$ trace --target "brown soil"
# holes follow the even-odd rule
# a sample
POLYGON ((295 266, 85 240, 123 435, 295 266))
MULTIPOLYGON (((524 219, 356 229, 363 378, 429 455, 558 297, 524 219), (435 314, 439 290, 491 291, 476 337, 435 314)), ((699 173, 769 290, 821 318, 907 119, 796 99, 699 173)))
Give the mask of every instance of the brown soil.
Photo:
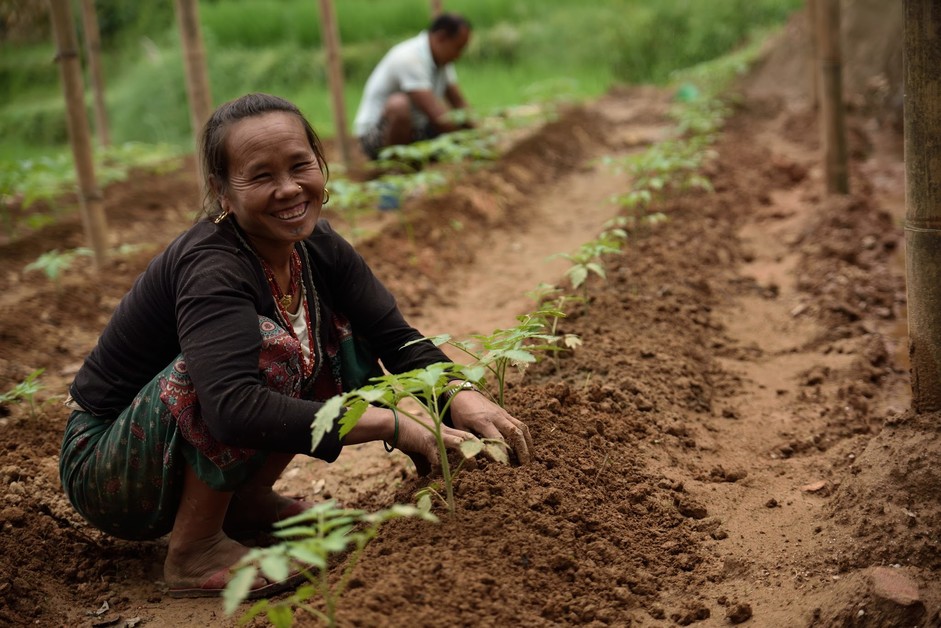
MULTIPOLYGON (((633 234, 623 254, 606 259, 607 278, 588 281, 588 304, 573 307, 561 330, 583 338, 578 351, 534 366, 511 383, 506 407, 531 427, 536 460, 526 468, 483 464, 459 478, 457 513, 436 525, 404 519, 388 524, 367 548, 340 603, 339 623, 352 626, 470 626, 633 625, 878 626, 941 625, 939 456, 939 417, 912 414, 906 354, 903 236, 904 172, 899 131, 860 109, 850 117, 852 195, 828 198, 823 192, 816 115, 799 101, 752 90, 726 126, 707 171, 716 193, 679 196, 658 206, 670 221, 633 234)), ((235 625, 216 600, 170 600, 159 581, 167 539, 136 544, 109 538, 86 525, 70 508, 58 484, 57 453, 66 414, 56 403, 122 294, 155 251, 189 224, 198 192, 189 168, 163 177, 137 175, 105 193, 113 242, 146 244, 146 249, 117 258, 98 274, 78 263, 56 287, 22 268, 44 250, 82 245, 81 223, 68 221, 2 248, 0 390, 5 391, 42 366, 45 404, 35 416, 22 404, 0 419, 0 548, 0 625, 235 625)), ((597 159, 638 150, 668 133, 669 95, 652 87, 618 91, 566 114, 515 144, 494 167, 467 174, 445 195, 410 200, 358 248, 397 295, 409 319, 426 334, 449 332, 459 337, 515 325, 514 316, 534 307, 525 294, 542 282, 564 284, 565 260, 546 258, 592 240, 617 209, 608 197, 629 188, 629 180, 597 159)), ((374 445, 348 448, 332 466, 310 459, 294 461, 281 483, 286 492, 373 510, 408 500, 423 484, 405 458, 374 445)))

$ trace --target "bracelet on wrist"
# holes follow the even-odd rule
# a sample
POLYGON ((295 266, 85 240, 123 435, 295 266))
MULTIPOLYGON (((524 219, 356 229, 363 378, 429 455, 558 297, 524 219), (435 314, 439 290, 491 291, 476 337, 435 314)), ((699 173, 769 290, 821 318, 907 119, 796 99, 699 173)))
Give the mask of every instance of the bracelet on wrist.
POLYGON ((468 380, 464 380, 457 385, 444 391, 442 395, 446 401, 450 402, 457 393, 466 390, 472 390, 476 391, 478 390, 475 384, 468 380))

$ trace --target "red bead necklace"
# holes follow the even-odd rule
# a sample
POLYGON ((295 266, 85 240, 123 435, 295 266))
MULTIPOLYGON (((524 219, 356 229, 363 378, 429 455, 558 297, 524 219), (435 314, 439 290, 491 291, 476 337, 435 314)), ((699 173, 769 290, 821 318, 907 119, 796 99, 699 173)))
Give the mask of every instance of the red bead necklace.
MULTIPOLYGON (((287 293, 283 292, 276 280, 273 271, 268 263, 259 256, 265 274, 273 297, 282 319, 292 337, 299 341, 291 321, 288 309, 293 301, 293 295, 297 290, 302 277, 302 266, 300 256, 296 248, 292 252, 290 266, 290 279, 287 293)), ((306 359, 302 350, 301 357, 304 378, 309 378, 313 371, 315 360, 315 335, 311 325, 308 302, 305 297, 302 301, 303 313, 308 332, 308 341, 310 353, 310 358, 306 359)))

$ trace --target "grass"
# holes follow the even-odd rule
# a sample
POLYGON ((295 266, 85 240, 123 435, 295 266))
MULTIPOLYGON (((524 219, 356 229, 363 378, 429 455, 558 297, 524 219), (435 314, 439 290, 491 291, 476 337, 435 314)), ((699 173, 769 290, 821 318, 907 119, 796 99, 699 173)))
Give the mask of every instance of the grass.
MULTIPOLYGON (((673 71, 713 58, 740 44, 754 30, 782 23, 804 0, 597 0, 588 4, 564 0, 450 0, 445 7, 466 14, 476 27, 470 46, 457 66, 463 90, 479 116, 526 103, 595 98, 617 83, 666 83, 673 71)), ((199 7, 214 102, 219 103, 250 91, 274 92, 297 103, 325 139, 337 134, 327 81, 316 4, 307 0, 204 0, 199 7)), ((110 132, 114 144, 168 145, 189 153, 196 147, 187 109, 182 55, 171 3, 140 3, 130 0, 97 3, 102 31, 110 132)), ((0 90, 11 95, 0 104, 0 163, 67 154, 66 167, 70 166, 64 108, 48 29, 38 27, 31 41, 28 33, 4 33, 0 42, 0 90)), ((345 115, 351 126, 366 76, 389 46, 425 27, 429 19, 429 0, 344 0, 335 3, 343 50, 345 115)), ((89 88, 86 101, 91 125, 92 100, 89 88)))

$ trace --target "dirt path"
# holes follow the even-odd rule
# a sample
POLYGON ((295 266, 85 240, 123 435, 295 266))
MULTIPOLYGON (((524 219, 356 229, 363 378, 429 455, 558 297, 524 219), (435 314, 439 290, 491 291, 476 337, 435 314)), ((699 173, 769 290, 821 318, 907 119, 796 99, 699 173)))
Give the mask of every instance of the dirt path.
MULTIPOLYGON (((640 150, 669 133, 670 127, 664 117, 667 95, 650 89, 639 99, 609 98, 594 105, 585 115, 604 119, 603 128, 617 133, 606 145, 592 144, 573 170, 564 172, 537 188, 508 210, 523 215, 511 229, 491 229, 478 250, 473 264, 456 268, 448 277, 447 298, 442 306, 421 312, 413 320, 414 325, 429 335, 448 333, 456 337, 467 337, 473 333, 489 334, 496 329, 513 327, 517 322, 515 316, 531 311, 536 304, 528 293, 543 283, 553 285, 564 283, 563 275, 571 263, 557 255, 573 252, 581 245, 594 239, 607 221, 617 215, 619 207, 611 198, 625 192, 629 179, 601 161, 603 157, 618 158, 640 150)), ((582 142, 591 143, 593 138, 583 137, 582 142)), ((570 141, 579 142, 577 134, 570 141)), ((454 246, 462 247, 459 238, 454 246)))

